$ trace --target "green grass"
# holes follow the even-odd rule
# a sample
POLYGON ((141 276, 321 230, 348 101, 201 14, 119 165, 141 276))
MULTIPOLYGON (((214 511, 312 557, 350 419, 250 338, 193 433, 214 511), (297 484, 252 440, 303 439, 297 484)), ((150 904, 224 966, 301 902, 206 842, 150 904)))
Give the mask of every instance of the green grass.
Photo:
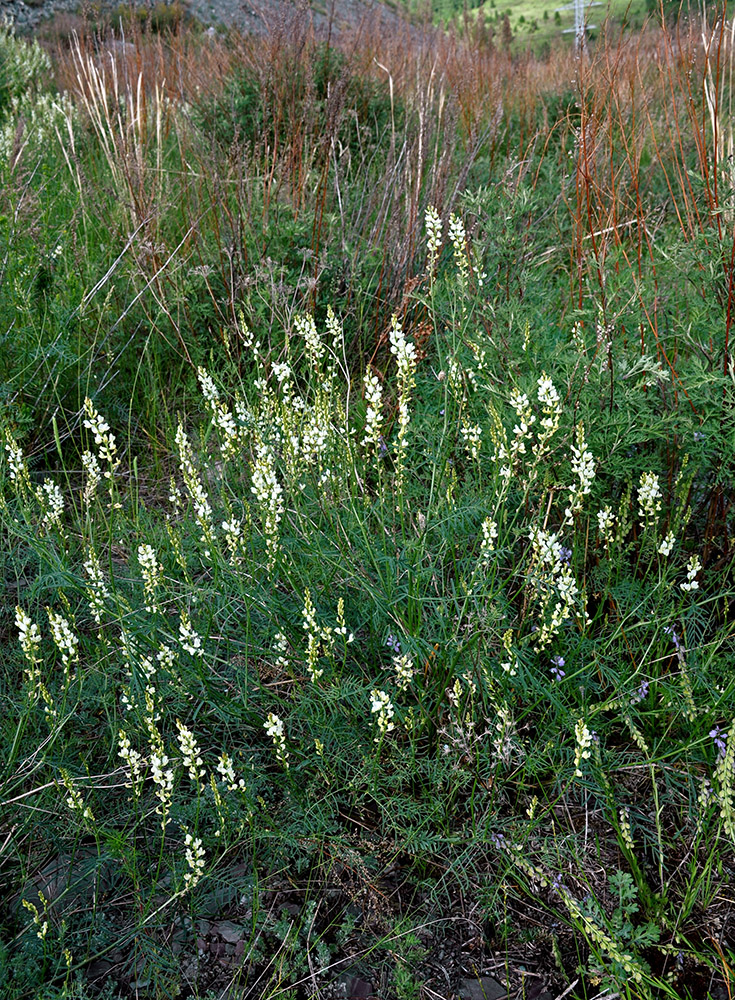
MULTIPOLYGON (((468 9, 468 18, 470 25, 482 20, 495 34, 495 43, 500 44, 503 18, 507 15, 515 42, 514 49, 521 50, 530 47, 537 51, 545 45, 572 44, 574 39, 574 9, 562 9, 565 5, 561 2, 556 4, 540 0, 510 0, 506 3, 495 0, 487 0, 479 5, 471 5, 468 9)), ((644 0, 631 3, 626 0, 611 0, 611 2, 588 8, 587 20, 593 37, 603 23, 614 26, 619 30, 640 30, 652 12, 644 0)), ((453 0, 437 0, 432 9, 437 24, 446 24, 456 17, 462 18, 465 10, 453 0)), ((421 15, 423 8, 418 4, 413 12, 421 15)))
MULTIPOLYGON (((520 0, 516 2, 512 0, 499 6, 495 0, 478 7, 476 17, 484 17, 499 33, 501 19, 507 13, 513 33, 519 45, 525 42, 538 46, 544 43, 557 44, 574 39, 574 10, 561 10, 562 4, 553 5, 541 0, 520 0)), ((641 29, 648 15, 646 4, 642 2, 630 4, 617 0, 606 5, 590 7, 587 14, 587 22, 590 32, 596 32, 603 23, 624 25, 631 30, 641 29)))
MULTIPOLYGON (((660 32, 592 52, 571 92, 566 51, 514 66, 505 55, 453 38, 425 68, 416 51, 369 37, 338 51, 292 32, 266 45, 134 33, 134 53, 103 80, 90 43, 56 54, 56 79, 70 88, 65 104, 49 102, 47 65, 38 51, 4 33, 17 72, 0 132, 4 336, 0 510, 3 600, 0 621, 0 981, 6 997, 336 996, 344 988, 400 1000, 458 993, 490 970, 519 998, 537 985, 570 997, 715 998, 728 986, 733 955, 727 939, 735 832, 735 672, 729 496, 732 492, 732 197, 705 112, 686 101, 660 32)), ((706 77, 698 33, 692 32, 688 71, 706 77)))

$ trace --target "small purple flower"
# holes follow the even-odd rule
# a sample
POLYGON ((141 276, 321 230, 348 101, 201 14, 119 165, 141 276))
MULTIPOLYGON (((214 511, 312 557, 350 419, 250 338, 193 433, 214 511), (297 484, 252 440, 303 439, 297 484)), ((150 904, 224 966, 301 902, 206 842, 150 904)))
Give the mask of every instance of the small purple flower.
POLYGON ((643 700, 648 695, 649 687, 649 680, 644 679, 631 697, 630 702, 632 704, 636 704, 643 700))
POLYGON ((717 749, 718 757, 724 758, 726 753, 727 748, 726 741, 729 733, 721 731, 719 726, 715 726, 708 734, 712 738, 717 749))
POLYGON ((694 441, 697 442, 704 440, 706 436, 703 432, 699 431, 695 431, 693 435, 694 441))
POLYGON ((378 456, 381 458, 385 457, 388 453, 388 447, 386 442, 383 436, 381 434, 379 442, 378 456))
POLYGON ((502 850, 506 848, 506 838, 502 833, 494 832, 490 834, 490 840, 494 847, 498 850, 502 850))
POLYGON ((390 633, 387 638, 385 643, 388 648, 392 650, 395 654, 399 654, 401 651, 400 643, 397 637, 390 633))
POLYGON ((677 652, 682 651, 682 646, 678 636, 673 625, 664 627, 663 631, 668 634, 670 634, 672 642, 677 652))
POLYGON ((561 563, 569 563, 572 555, 572 548, 561 547, 559 551, 559 559, 561 563))
POLYGON ((550 672, 554 681, 559 682, 566 676, 565 671, 562 669, 565 664, 565 659, 559 655, 551 658, 552 666, 550 672))
POLYGON ((551 891, 559 893, 564 892, 569 893, 568 889, 562 880, 562 876, 560 873, 556 873, 553 878, 550 887, 551 891))

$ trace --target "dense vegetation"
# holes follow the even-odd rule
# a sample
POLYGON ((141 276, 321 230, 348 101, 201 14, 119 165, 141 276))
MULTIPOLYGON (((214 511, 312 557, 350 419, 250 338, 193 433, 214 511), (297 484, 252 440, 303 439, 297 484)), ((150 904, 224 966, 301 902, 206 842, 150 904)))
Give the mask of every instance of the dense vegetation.
POLYGON ((735 261, 731 97, 733 22, 718 20, 627 35, 605 31, 581 60, 562 47, 542 59, 501 50, 483 30, 384 37, 371 29, 326 45, 298 18, 264 40, 204 36, 193 29, 71 39, 52 55, 5 30, 0 37, 0 370, 2 577, 0 700, 0 980, 3 997, 466 997, 491 974, 514 996, 721 998, 730 992, 735 756, 732 543, 735 261))

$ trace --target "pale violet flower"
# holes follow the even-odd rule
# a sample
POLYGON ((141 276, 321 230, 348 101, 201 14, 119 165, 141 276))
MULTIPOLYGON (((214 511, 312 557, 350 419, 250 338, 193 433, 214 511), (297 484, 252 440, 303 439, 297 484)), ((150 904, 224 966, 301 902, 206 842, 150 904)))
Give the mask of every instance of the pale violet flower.
POLYGON ((552 666, 550 670, 553 680, 560 682, 566 675, 565 671, 562 669, 565 665, 565 661, 563 657, 559 655, 551 658, 552 666))

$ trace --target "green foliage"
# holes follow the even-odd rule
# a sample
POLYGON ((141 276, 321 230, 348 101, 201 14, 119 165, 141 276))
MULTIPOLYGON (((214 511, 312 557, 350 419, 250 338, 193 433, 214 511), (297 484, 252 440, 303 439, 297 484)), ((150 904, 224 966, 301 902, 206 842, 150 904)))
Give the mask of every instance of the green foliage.
MULTIPOLYGON (((584 193, 576 131, 593 99, 562 84, 527 107, 508 97, 502 130, 485 109, 473 122, 463 90, 451 113, 465 116, 454 145, 439 131, 426 154, 431 117, 415 96, 378 82, 332 46, 235 64, 221 95, 185 107, 149 99, 158 130, 124 109, 104 127, 74 101, 57 110, 37 96, 38 71, 26 69, 15 98, 36 109, 33 145, 1 150, 2 192, 0 566, 3 575, 0 791, 4 811, 0 977, 8 996, 96 997, 91 976, 107 977, 106 994, 164 997, 234 985, 261 997, 334 987, 335 969, 377 983, 402 1000, 422 996, 441 940, 459 954, 467 925, 475 951, 519 966, 529 944, 554 956, 560 993, 577 976, 580 996, 597 996, 601 984, 637 997, 675 997, 721 969, 722 955, 700 932, 703 912, 727 913, 733 829, 733 586, 726 500, 733 490, 733 379, 721 332, 729 324, 728 244, 709 215, 694 239, 665 216, 646 257, 627 228, 599 250, 603 184, 584 193), (423 212, 435 194, 457 187, 454 207, 423 212), (75 160, 60 138, 74 136, 75 160)), ((650 176, 636 193, 657 206, 669 191, 650 141, 639 150, 650 176)), ((704 204, 708 185, 691 150, 691 188, 704 204)))
POLYGON ((6 116, 14 100, 16 101, 33 91, 38 91, 47 88, 51 69, 50 59, 37 43, 16 38, 13 28, 6 21, 0 24, 0 120, 6 116))

